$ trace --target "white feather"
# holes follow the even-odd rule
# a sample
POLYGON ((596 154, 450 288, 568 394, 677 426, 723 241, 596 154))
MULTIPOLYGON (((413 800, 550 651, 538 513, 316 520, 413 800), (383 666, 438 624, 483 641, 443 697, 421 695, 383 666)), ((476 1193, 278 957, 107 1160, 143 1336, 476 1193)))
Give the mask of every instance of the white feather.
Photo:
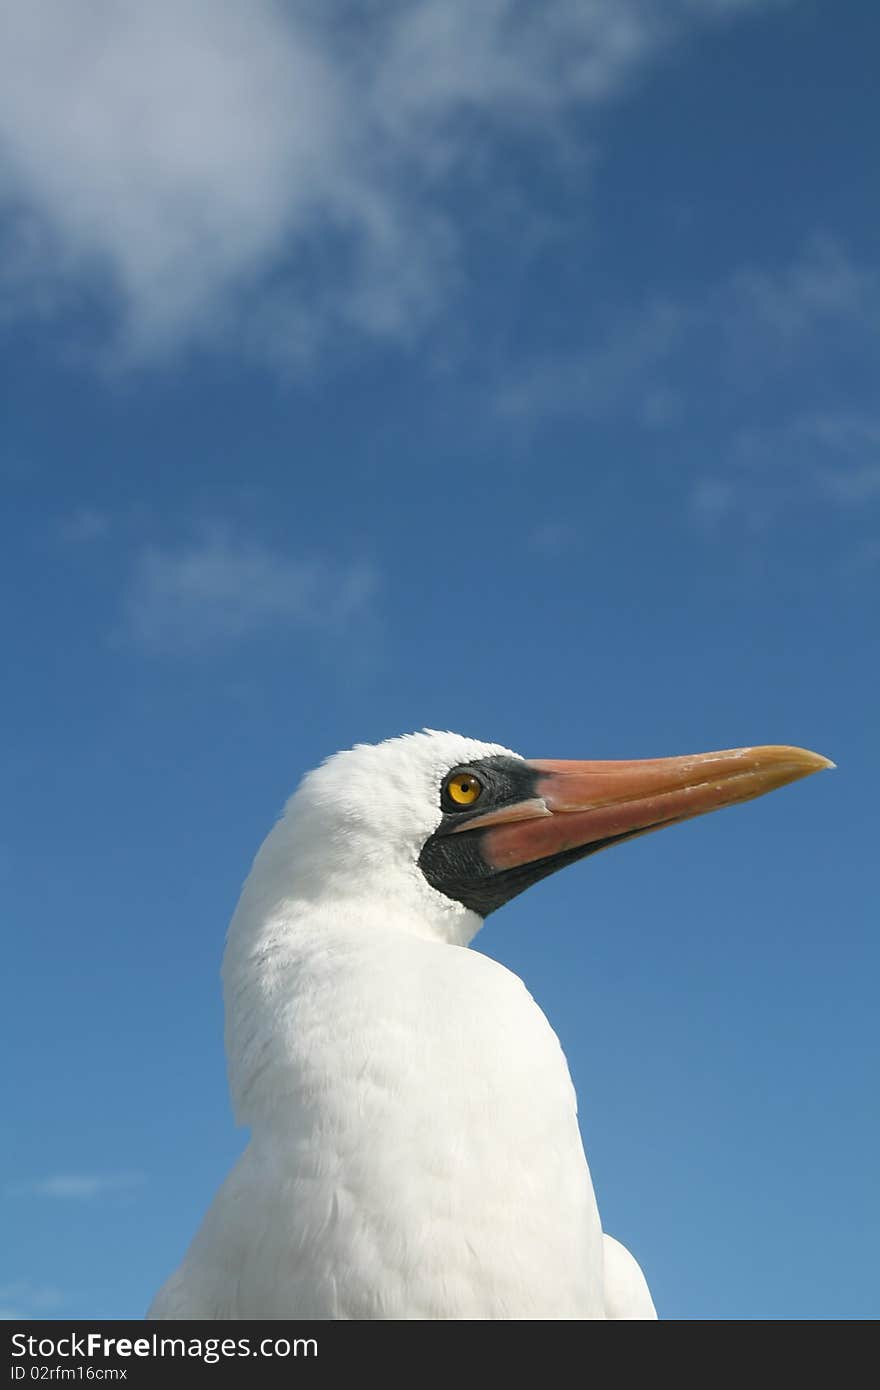
POLYGON ((182 1264, 155 1298, 148 1316, 155 1319, 598 1319, 652 1314, 613 1311, 631 1305, 615 1291, 607 1312, 602 1232, 577 1123, 574 1091, 557 1037, 518 977, 468 946, 482 922, 478 916, 429 886, 417 865, 420 847, 439 822, 439 787, 450 767, 509 750, 428 731, 337 755, 307 777, 259 852, 230 927, 223 969, 230 1085, 238 1121, 251 1127, 249 1146, 216 1197, 182 1264))
POLYGON ((606 1234, 604 1238, 604 1263, 605 1315, 608 1320, 656 1320, 657 1313, 642 1270, 630 1252, 618 1241, 606 1234))

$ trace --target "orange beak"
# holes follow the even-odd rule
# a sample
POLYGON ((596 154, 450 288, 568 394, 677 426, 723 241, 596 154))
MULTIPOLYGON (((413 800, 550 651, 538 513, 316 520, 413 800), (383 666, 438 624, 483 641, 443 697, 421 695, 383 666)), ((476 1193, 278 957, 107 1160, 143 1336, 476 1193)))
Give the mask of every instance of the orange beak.
POLYGON ((487 865, 499 871, 560 855, 583 853, 724 807, 757 797, 834 764, 819 754, 795 747, 762 746, 642 761, 529 761, 528 766, 535 772, 534 797, 466 819, 454 833, 481 830, 481 853, 487 865))

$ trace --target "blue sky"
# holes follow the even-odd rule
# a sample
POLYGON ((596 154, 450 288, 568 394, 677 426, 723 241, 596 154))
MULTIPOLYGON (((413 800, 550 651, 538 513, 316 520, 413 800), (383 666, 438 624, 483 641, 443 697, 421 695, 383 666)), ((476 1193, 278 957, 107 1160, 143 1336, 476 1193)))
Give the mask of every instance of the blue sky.
POLYGON ((690 1319, 877 1317, 877 731, 880 468, 877 7, 866 0, 557 3, 277 4, 264 0, 153 0, 152 5, 2 1, 7 42, 0 60, 0 347, 6 391, 1 441, 5 774, 0 859, 8 955, 3 987, 8 1133, 3 1149, 0 1302, 10 1315, 138 1317, 183 1250, 242 1142, 226 1100, 218 970, 225 927, 253 853, 300 774, 334 749, 426 726, 454 729, 541 757, 640 757, 769 742, 805 744, 835 759, 839 768, 762 800, 600 855, 542 884, 492 918, 476 944, 521 973, 559 1033, 572 1067, 603 1222, 644 1264, 661 1316, 690 1319))

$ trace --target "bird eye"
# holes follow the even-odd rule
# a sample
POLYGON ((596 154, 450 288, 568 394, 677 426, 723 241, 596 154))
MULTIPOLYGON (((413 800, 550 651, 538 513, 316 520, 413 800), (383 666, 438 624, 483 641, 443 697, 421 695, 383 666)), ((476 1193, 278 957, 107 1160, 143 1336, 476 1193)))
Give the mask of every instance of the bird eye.
POLYGON ((470 773, 461 773, 453 773, 447 780, 445 789, 451 801, 458 806, 468 806, 474 803, 479 797, 483 789, 482 784, 476 776, 470 773))

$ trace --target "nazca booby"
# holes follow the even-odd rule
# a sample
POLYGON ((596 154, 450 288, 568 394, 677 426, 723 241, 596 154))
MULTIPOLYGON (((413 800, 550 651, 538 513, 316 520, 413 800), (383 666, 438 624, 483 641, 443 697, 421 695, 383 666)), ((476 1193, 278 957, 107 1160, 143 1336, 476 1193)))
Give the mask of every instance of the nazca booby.
POLYGON ((468 946, 487 914, 547 874, 608 845, 752 797, 833 764, 806 750, 773 746, 637 762, 527 761, 505 748, 446 733, 427 731, 336 754, 305 778, 258 853, 230 926, 223 965, 229 1079, 237 1120, 252 1129, 248 1146, 213 1202, 181 1265, 152 1301, 151 1319, 647 1319, 657 1315, 636 1259, 603 1232, 577 1123, 576 1101, 564 1054, 546 1018, 516 975, 468 946))

